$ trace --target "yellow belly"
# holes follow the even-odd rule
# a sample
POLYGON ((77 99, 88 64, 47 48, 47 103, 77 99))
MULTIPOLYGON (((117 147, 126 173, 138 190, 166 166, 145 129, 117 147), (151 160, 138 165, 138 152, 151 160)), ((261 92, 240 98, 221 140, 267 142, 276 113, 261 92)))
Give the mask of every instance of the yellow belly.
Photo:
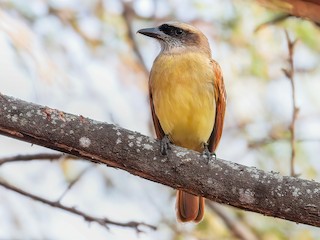
POLYGON ((165 134, 168 134, 171 141, 177 145, 202 152, 203 143, 207 142, 213 129, 216 109, 214 94, 213 79, 213 70, 209 59, 199 54, 193 53, 192 54, 174 55, 166 55, 157 58, 153 66, 151 73, 150 81, 154 107, 161 126, 165 134))

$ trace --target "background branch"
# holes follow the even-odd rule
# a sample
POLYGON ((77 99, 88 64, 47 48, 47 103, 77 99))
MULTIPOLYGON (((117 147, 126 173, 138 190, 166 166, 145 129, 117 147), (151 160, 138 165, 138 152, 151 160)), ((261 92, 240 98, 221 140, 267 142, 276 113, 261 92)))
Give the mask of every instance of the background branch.
POLYGON ((57 201, 60 202, 73 186, 85 175, 88 171, 92 169, 95 165, 91 165, 85 168, 70 182, 68 186, 65 190, 61 195, 57 201))
POLYGON ((213 202, 209 202, 208 207, 213 211, 220 217, 230 230, 237 239, 242 240, 258 240, 258 238, 251 229, 239 220, 236 219, 228 214, 222 206, 218 204, 213 202))
MULTIPOLYGON (((145 76, 145 80, 149 78, 149 71, 140 51, 138 45, 134 36, 135 33, 136 35, 136 31, 133 30, 132 23, 134 18, 132 17, 136 17, 136 13, 135 15, 134 10, 132 7, 132 2, 130 2, 122 1, 123 9, 122 15, 123 17, 126 28, 126 33, 128 42, 132 49, 142 69, 145 76)), ((149 131, 155 135, 153 123, 152 119, 150 116, 148 127, 149 127, 149 131)), ((148 87, 146 84, 146 91, 148 94, 148 87)), ((147 80, 144 82, 147 83, 147 80)))
POLYGON ((32 194, 16 187, 12 185, 1 180, 0 181, 0 186, 20 194, 24 196, 52 207, 61 209, 73 214, 83 217, 85 221, 90 222, 95 222, 108 229, 108 225, 116 225, 116 226, 133 228, 138 232, 143 231, 139 228, 141 227, 147 227, 153 230, 156 230, 156 227, 151 225, 140 222, 134 222, 134 221, 123 223, 113 221, 106 218, 102 218, 94 217, 84 212, 78 210, 74 207, 68 207, 60 203, 60 201, 51 201, 32 194))
POLYGON ((122 15, 127 29, 127 38, 131 47, 141 66, 146 77, 147 78, 149 74, 149 71, 138 48, 138 44, 136 42, 134 37, 134 33, 131 25, 133 20, 132 16, 134 15, 134 11, 131 6, 132 3, 123 1, 123 11, 122 15))
POLYGON ((291 87, 292 95, 292 102, 293 106, 292 115, 292 119, 289 127, 290 135, 291 150, 290 171, 290 175, 292 176, 296 176, 296 174, 294 168, 296 153, 295 129, 295 125, 297 117, 299 112, 299 108, 297 106, 296 99, 296 95, 294 77, 294 66, 293 59, 294 47, 297 41, 298 40, 292 41, 290 39, 287 31, 285 31, 288 48, 289 55, 288 60, 289 64, 289 68, 285 69, 282 69, 286 77, 289 79, 291 87))
POLYGON ((4 158, 0 158, 0 165, 7 164, 5 163, 21 162, 33 160, 57 160, 65 156, 65 157, 69 156, 68 157, 74 158, 74 156, 67 155, 62 153, 40 153, 38 154, 25 154, 23 155, 21 154, 14 156, 4 158))
POLYGON ((252 167, 248 167, 219 159, 209 162, 196 152, 174 146, 167 157, 159 154, 159 142, 149 137, 112 125, 77 116, 2 95, 0 99, 0 133, 15 138, 85 158, 91 161, 122 169, 141 177, 178 189, 202 196, 214 201, 234 206, 243 209, 314 226, 320 226, 320 184, 313 181, 304 180, 292 177, 282 176, 277 173, 267 173, 252 167))

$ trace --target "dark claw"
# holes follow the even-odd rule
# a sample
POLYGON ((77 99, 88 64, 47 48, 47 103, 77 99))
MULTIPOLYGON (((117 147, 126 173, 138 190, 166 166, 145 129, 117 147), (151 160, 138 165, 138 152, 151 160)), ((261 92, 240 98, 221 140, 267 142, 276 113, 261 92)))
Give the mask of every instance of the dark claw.
POLYGON ((216 153, 214 151, 212 154, 214 157, 215 162, 217 160, 216 153))
POLYGON ((215 152, 211 153, 208 148, 208 144, 206 143, 202 144, 204 145, 204 149, 202 155, 206 158, 208 159, 208 163, 209 163, 212 157, 213 156, 214 156, 214 160, 216 160, 216 154, 215 152))
POLYGON ((170 141, 168 135, 166 135, 161 139, 160 144, 160 151, 162 155, 166 155, 168 154, 168 150, 171 149, 170 145, 170 141))
POLYGON ((204 143, 204 146, 203 155, 210 160, 211 156, 211 154, 208 148, 208 144, 206 143, 204 143))

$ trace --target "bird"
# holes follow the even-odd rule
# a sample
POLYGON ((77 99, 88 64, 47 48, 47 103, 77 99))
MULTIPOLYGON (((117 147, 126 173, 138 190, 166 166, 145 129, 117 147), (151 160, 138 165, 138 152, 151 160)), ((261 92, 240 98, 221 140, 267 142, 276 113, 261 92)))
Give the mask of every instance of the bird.
MULTIPOLYGON (((149 97, 152 117, 157 138, 160 139, 160 150, 163 155, 166 155, 170 149, 170 144, 176 145, 203 153, 210 156, 215 155, 215 151, 222 135, 226 105, 226 93, 221 69, 219 65, 211 56, 211 51, 208 40, 204 34, 197 28, 186 23, 172 21, 164 23, 156 27, 140 29, 139 33, 157 40, 160 44, 161 48, 159 55, 155 59, 150 72, 149 83, 149 97)), ((176 200, 176 213, 178 222, 193 222, 197 223, 201 221, 204 215, 204 198, 201 196, 197 196, 182 190, 178 190, 176 200)))

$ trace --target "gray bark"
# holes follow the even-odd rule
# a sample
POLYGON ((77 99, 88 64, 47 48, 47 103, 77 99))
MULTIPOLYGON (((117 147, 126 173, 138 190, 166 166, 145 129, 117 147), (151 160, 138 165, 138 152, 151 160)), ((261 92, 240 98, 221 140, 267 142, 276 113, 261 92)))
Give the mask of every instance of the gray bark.
POLYGON ((117 126, 62 112, 57 110, 12 98, 0 94, 0 134, 36 144, 87 159, 93 162, 107 165, 111 167, 119 168, 138 176, 177 189, 181 189, 217 202, 231 205, 238 208, 314 226, 320 226, 320 184, 316 182, 293 177, 283 176, 273 172, 268 172, 219 159, 209 161, 196 152, 174 146, 167 156, 161 156, 159 148, 159 141, 132 131, 123 129, 117 126))

